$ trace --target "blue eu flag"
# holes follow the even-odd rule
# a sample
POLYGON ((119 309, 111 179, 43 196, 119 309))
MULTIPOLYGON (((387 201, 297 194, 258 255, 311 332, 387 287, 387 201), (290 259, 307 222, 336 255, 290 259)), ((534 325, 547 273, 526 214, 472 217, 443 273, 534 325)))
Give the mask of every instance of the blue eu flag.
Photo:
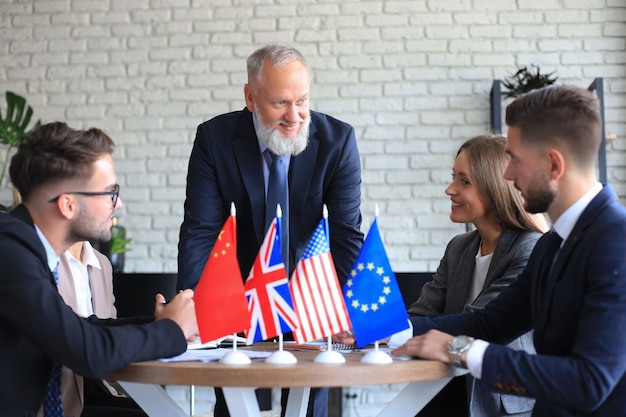
POLYGON ((375 218, 343 289, 344 296, 350 319, 352 323, 352 328, 358 347, 362 347, 387 337, 397 332, 408 328, 408 318, 401 293, 384 248, 377 223, 377 218, 375 218))

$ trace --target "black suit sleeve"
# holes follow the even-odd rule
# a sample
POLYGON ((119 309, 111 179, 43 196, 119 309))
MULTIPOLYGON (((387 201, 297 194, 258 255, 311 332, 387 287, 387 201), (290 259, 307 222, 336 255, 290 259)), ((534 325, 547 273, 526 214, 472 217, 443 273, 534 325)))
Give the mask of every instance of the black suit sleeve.
POLYGON ((210 144, 209 133, 205 123, 198 127, 188 166, 184 219, 180 229, 178 260, 178 289, 195 288, 199 280, 206 262, 225 220, 228 215, 228 207, 225 207, 218 184, 215 159, 210 144))
POLYGON ((89 320, 79 317, 64 302, 58 292, 48 265, 43 247, 32 225, 16 221, 9 223, 3 218, 0 222, 0 264, 4 266, 0 279, 0 368, 2 372, 0 379, 0 390, 4 393, 20 393, 14 398, 0 396, 0 403, 6 401, 34 408, 40 406, 51 367, 51 359, 59 362, 81 375, 95 377, 123 367, 132 362, 148 360, 177 355, 185 351, 187 344, 183 333, 177 324, 169 319, 143 324, 132 324, 121 326, 109 326, 105 322, 94 325, 89 320))
POLYGON ((323 199, 329 210, 329 223, 331 251, 339 279, 342 286, 347 278, 362 245, 363 235, 360 229, 362 219, 360 210, 361 196, 360 188, 361 184, 361 170, 359 153, 357 147, 354 129, 350 127, 345 138, 333 176, 329 178, 329 182, 323 199))

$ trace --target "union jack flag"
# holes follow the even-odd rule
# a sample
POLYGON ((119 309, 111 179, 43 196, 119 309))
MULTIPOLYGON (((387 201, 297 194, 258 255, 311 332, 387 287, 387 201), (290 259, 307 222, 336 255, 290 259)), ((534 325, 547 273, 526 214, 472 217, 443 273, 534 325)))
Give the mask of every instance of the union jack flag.
POLYGON ((287 272, 281 254, 281 244, 280 235, 281 221, 278 216, 272 222, 245 284, 246 295, 248 300, 248 310, 251 316, 250 328, 246 333, 247 345, 274 337, 297 328, 298 324, 289 290, 287 272))
POLYGON ((330 246, 328 236, 328 221, 325 216, 318 224, 301 259, 298 263, 289 284, 296 312, 300 325, 294 332, 294 336, 297 343, 303 343, 320 338, 326 337, 350 329, 351 325, 330 251, 330 246))

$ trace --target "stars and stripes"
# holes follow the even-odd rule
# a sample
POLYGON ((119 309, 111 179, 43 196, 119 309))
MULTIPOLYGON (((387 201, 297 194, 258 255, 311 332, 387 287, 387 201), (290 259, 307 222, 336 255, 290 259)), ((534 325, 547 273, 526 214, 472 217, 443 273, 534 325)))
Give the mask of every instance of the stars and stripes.
POLYGON ((350 329, 351 324, 341 291, 330 250, 328 234, 328 221, 325 216, 318 224, 301 259, 296 266, 289 285, 299 323, 299 327, 294 332, 295 342, 302 343, 328 336, 350 329))

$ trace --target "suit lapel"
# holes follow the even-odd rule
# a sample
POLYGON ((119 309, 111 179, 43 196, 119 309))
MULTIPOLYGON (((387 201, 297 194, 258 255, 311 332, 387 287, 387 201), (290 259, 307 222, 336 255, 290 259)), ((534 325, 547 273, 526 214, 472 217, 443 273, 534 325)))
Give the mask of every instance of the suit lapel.
MULTIPOLYGON (((545 284, 540 282, 538 284, 536 293, 538 310, 536 322, 536 333, 538 347, 543 339, 544 331, 549 322, 551 313, 552 300, 555 295, 554 291, 557 284, 560 280, 569 278, 563 274, 566 266, 567 266, 577 244, 583 239, 586 229, 591 225, 595 218, 602 210, 607 205, 617 197, 609 187, 605 186, 601 191, 589 204, 584 210, 567 239, 563 244, 557 254, 554 263, 548 277, 545 278, 540 276, 534 277, 534 279, 546 279, 545 284), (544 291, 540 291, 541 287, 544 291)), ((539 274, 541 270, 535 271, 539 274)))
POLYGON ((109 318, 111 309, 110 305, 106 305, 106 303, 112 304, 112 301, 105 285, 104 281, 105 277, 103 275, 102 271, 97 269, 91 265, 87 265, 90 288, 92 295, 92 305, 94 314, 101 318, 109 318), (98 296, 94 295, 98 293, 98 296))
POLYGON ((59 276, 64 278, 59 280, 58 289, 59 293, 62 297, 67 305, 69 305, 75 312, 77 309, 77 299, 75 286, 74 281, 71 274, 71 268, 69 263, 64 254, 59 257, 59 265, 58 270, 59 276))
MULTIPOLYGON (((496 279, 501 277, 503 273, 503 266, 502 264, 507 259, 505 255, 511 251, 511 248, 515 239, 518 235, 518 232, 504 230, 502 232, 495 250, 492 257, 483 288, 488 288, 496 279)), ((505 265, 504 268, 505 268, 509 265, 505 265)))
POLYGON ((254 207, 265 207, 265 187, 262 162, 256 134, 252 120, 252 115, 249 111, 244 110, 241 115, 235 133, 233 143, 234 153, 238 168, 248 195, 250 200, 250 208, 253 220, 254 228, 258 241, 262 243, 265 233, 265 210, 255 210, 254 207))
MULTIPOLYGON (((311 122, 309 133, 309 141, 306 149, 298 155, 292 157, 290 165, 289 176, 290 212, 292 216, 296 213, 302 213, 304 210, 304 204, 306 204, 312 177, 314 173, 317 157, 319 150, 319 142, 315 137, 316 130, 315 126, 311 122)), ((308 237, 299 241, 295 253, 291 252, 294 260, 298 260, 308 244, 308 237)), ((290 222, 290 242, 296 243, 298 234, 294 235, 294 231, 298 226, 297 222, 290 222)), ((320 219, 323 214, 320 210, 320 219)))
POLYGON ((480 243, 480 236, 477 231, 473 231, 474 235, 470 243, 465 247, 460 255, 460 261, 457 268, 455 279, 459 280, 460 285, 456 285, 449 287, 452 289, 456 288, 455 292, 451 292, 448 298, 449 305, 446 305, 445 310, 449 312, 464 311, 465 307, 467 303, 468 295, 471 291, 473 281, 473 277, 475 269, 475 259, 480 243))
POLYGON ((554 288, 557 282, 564 277, 561 276, 563 270, 568 263, 569 258, 576 245, 584 236, 585 231, 590 225, 598 214, 610 201, 611 190, 605 187, 589 204, 584 210, 575 225, 570 234, 559 250, 554 264, 547 280, 545 288, 546 295, 544 299, 544 303, 551 304, 554 288))

